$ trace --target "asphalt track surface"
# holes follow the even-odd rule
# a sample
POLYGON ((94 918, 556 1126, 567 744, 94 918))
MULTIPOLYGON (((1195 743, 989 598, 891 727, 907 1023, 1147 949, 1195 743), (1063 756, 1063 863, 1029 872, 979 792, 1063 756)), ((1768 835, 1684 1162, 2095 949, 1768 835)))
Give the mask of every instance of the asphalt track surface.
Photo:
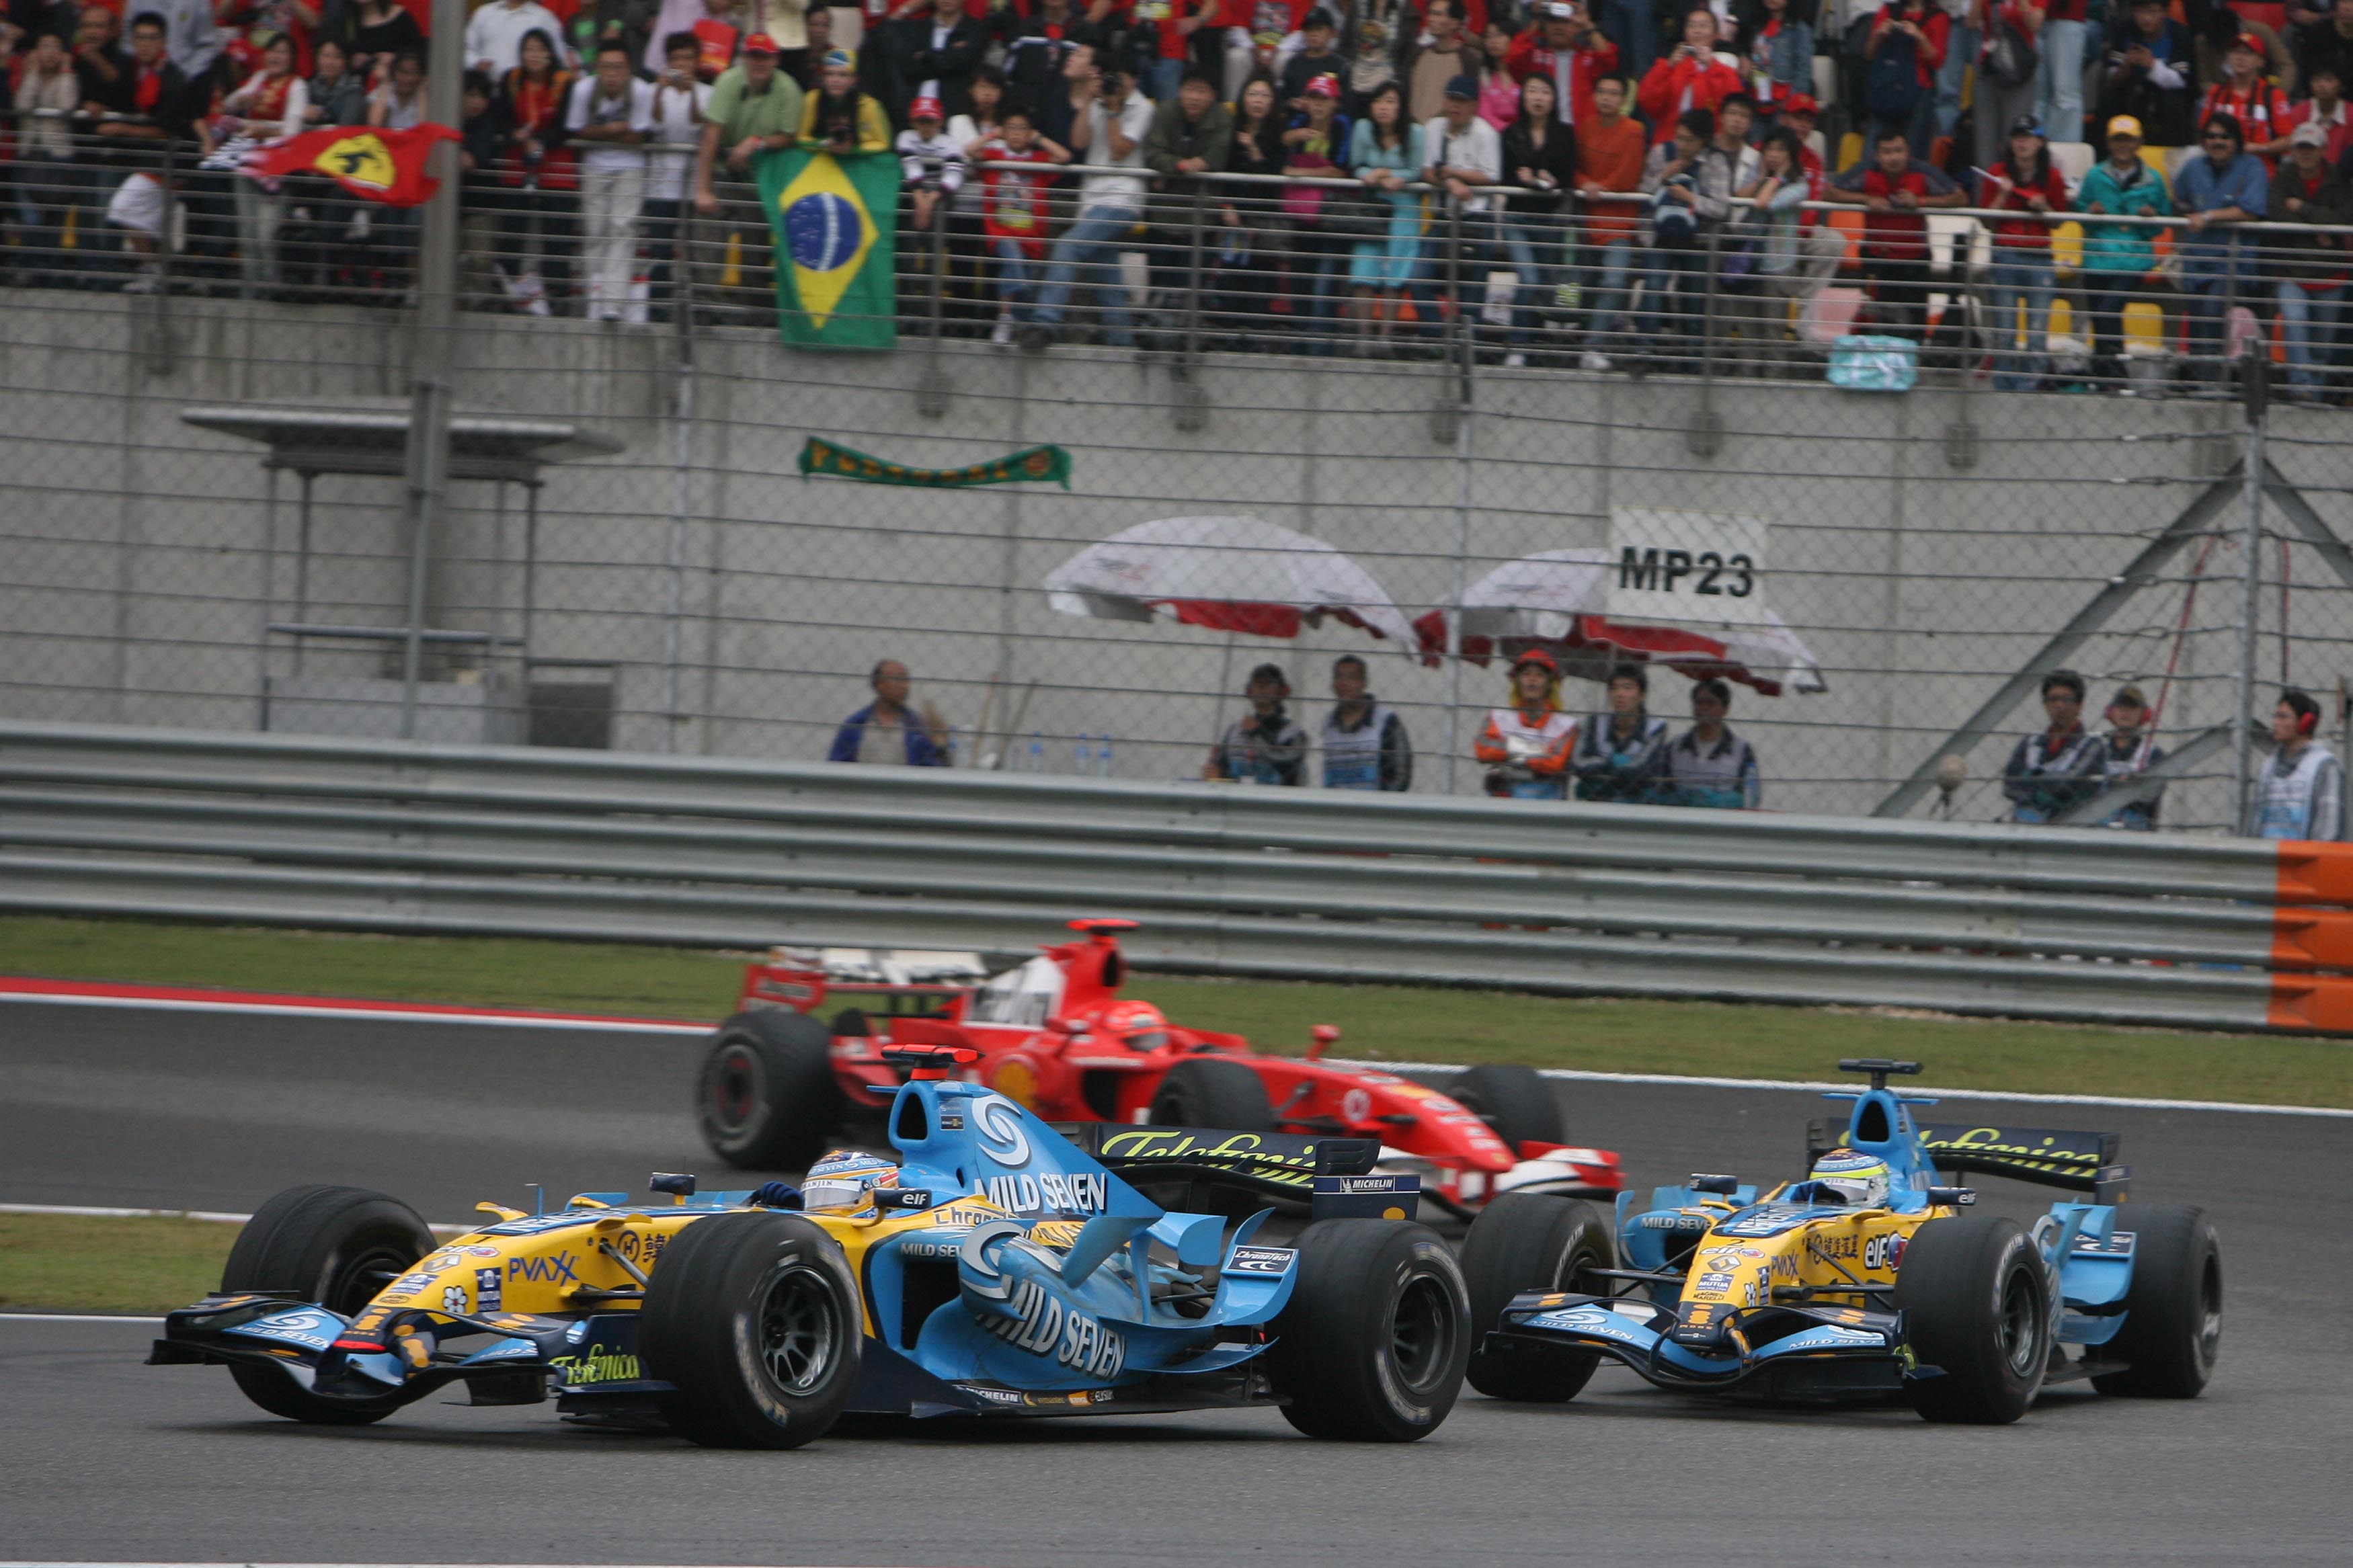
MULTIPOLYGON (((2344 1563, 2353 1552, 2346 1463, 2353 1388, 2347 1355, 2353 1246, 2335 1196, 2345 1124, 2295 1117, 1970 1102, 1971 1118, 2121 1131, 2138 1202, 2200 1202, 2220 1225, 2230 1277, 2223 1360, 2206 1397, 2191 1404, 2132 1402, 2059 1390, 2012 1428, 1931 1428, 1901 1409, 1758 1410, 1665 1395, 1611 1368, 1569 1407, 1517 1406, 1469 1394, 1433 1438, 1402 1448, 1332 1446, 1298 1437, 1274 1412, 900 1427, 775 1456, 700 1452, 667 1439, 569 1429, 545 1407, 475 1410, 430 1403, 357 1431, 309 1430, 259 1415, 216 1369, 141 1367, 152 1324, 0 1320, 0 1530, 12 1560, 1094 1565, 1679 1563, 2344 1563)), ((396 1192, 436 1221, 464 1219, 476 1199, 632 1186, 654 1169, 718 1173, 688 1119, 694 1040, 468 1026, 174 1014, 0 1005, 0 1201, 243 1211, 292 1182, 334 1180, 396 1192)), ((1564 1085, 1573 1136, 1620 1149, 1643 1184, 1704 1169, 1791 1174, 1816 1099, 1788 1091, 1582 1083, 1564 1085)), ((2025 1215, 2034 1191, 1988 1183, 1987 1203, 2025 1215)))

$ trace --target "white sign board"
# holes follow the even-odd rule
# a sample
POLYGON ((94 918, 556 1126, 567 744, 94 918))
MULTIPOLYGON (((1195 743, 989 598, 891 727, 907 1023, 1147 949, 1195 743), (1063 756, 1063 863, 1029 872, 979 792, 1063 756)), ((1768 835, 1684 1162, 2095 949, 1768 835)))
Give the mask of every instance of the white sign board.
POLYGON ((1764 519, 1694 512, 1620 510, 1613 511, 1606 613, 1613 619, 1680 625, 1763 625, 1767 619, 1765 593, 1769 524, 1764 519))

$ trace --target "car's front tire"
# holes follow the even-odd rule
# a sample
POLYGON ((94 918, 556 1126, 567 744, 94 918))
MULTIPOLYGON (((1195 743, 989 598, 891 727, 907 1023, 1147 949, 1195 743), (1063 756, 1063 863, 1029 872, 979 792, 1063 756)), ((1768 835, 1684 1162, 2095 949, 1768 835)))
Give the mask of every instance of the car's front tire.
MULTIPOLYGON (((348 1318, 354 1315, 394 1279, 407 1271, 435 1245, 429 1229, 411 1207, 382 1193, 345 1186, 308 1184, 282 1191, 261 1205, 239 1234, 223 1269, 221 1293, 267 1295, 318 1304, 348 1318)), ((233 1365, 233 1381, 252 1403, 272 1415, 316 1425, 364 1425, 381 1419, 408 1402, 401 1398, 362 1401, 327 1399, 300 1385, 280 1369, 261 1365, 233 1365)))
POLYGON ((2156 1398, 2197 1397, 2211 1377, 2217 1359, 2222 1323, 2222 1272, 2217 1232, 2200 1207, 2185 1205, 2134 1205, 2129 1215, 2135 1236, 2134 1268, 2124 1322, 2108 1344, 2092 1353, 2128 1363, 2125 1370, 2094 1376, 2094 1387, 2105 1394, 2156 1398))
POLYGON ((1458 1396, 1471 1337, 1467 1292, 1452 1255, 1437 1234, 1419 1225, 1368 1218, 1345 1218, 1312 1223, 1297 1238, 1299 1273, 1291 1299, 1271 1328, 1277 1342, 1268 1352, 1268 1370, 1291 1425, 1312 1437, 1350 1441, 1407 1442, 1426 1436, 1445 1420, 1458 1396))
POLYGON ((1606 1284, 1591 1271, 1613 1267, 1615 1255, 1609 1225, 1593 1206, 1582 1201, 1539 1194, 1504 1193, 1487 1205, 1474 1219, 1461 1247, 1461 1265, 1468 1290, 1473 1348, 1465 1374, 1472 1388, 1493 1398, 1560 1403, 1573 1398, 1589 1380, 1600 1359, 1599 1352, 1518 1346, 1508 1355, 1491 1355, 1476 1348, 1500 1323, 1503 1310, 1515 1295, 1527 1291, 1602 1293, 1606 1284))
POLYGON ((840 1248, 821 1227, 795 1215, 756 1214, 718 1215, 686 1226, 666 1248, 648 1286, 639 1328, 639 1351, 648 1374, 673 1384, 663 1409, 672 1429, 698 1445, 715 1447, 791 1448, 813 1441, 833 1426, 858 1382, 863 1319, 858 1289, 840 1248))
POLYGON ((1937 1375, 1906 1379, 1907 1403, 1925 1419, 1939 1423, 2004 1424, 2016 1421, 2033 1405, 2046 1373, 2053 1309, 2042 1259, 2030 1236, 2011 1219, 1989 1215, 1965 1215, 1926 1222, 1915 1232, 1905 1251, 1895 1286, 1894 1305, 1905 1315, 1909 1345, 1917 1362, 1940 1370, 1937 1375))
POLYGON ((726 1021, 714 1037, 699 1074, 696 1099, 698 1121, 708 1147, 729 1164, 750 1170, 803 1170, 825 1152, 826 1142, 844 1119, 844 1100, 831 1064, 831 1034, 821 1021, 798 1014, 767 1009, 742 1013, 726 1021))

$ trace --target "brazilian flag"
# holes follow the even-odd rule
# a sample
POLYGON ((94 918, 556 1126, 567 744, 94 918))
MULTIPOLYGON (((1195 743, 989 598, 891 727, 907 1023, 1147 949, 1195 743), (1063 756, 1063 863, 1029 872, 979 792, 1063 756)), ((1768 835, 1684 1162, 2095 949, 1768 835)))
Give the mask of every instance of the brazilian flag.
POLYGON ((755 173, 775 236, 780 333, 786 345, 836 348, 890 348, 895 345, 893 226, 902 164, 892 153, 839 154, 790 148, 759 154, 755 173))

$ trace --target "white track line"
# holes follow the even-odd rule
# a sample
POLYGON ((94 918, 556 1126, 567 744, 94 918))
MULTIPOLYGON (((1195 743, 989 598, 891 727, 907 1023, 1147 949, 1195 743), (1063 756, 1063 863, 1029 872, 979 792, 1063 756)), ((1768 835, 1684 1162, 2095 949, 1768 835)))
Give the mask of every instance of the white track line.
MULTIPOLYGON (((704 1024, 422 1011, 362 1009, 208 1000, 160 999, 0 992, 0 1003, 25 1003, 519 1027, 706 1036, 712 1026, 704 1024)), ((2353 1119, 2353 1109, 2202 1100, 2040 1093, 1970 1089, 1903 1086, 1902 1092, 1919 1096, 2130 1109, 2353 1119)), ((1859 1086, 1853 1081, 1786 1080, 1688 1075, 1631 1073, 1540 1068, 1544 1077, 1561 1080, 1654 1084, 1669 1086, 1825 1092, 1852 1091, 1859 1086)), ((1465 1064, 1326 1058, 1332 1065, 1393 1072, 1445 1073, 1459 1072, 1465 1064)))
POLYGON ((0 991, 0 1004, 72 1005, 167 1011, 205 1012, 367 1021, 422 1022, 491 1026, 708 1036, 711 1025, 563 1016, 510 1016, 498 1014, 252 1003, 228 1000, 130 997, 8 992, 0 991))
POLYGON ((0 1322, 15 1321, 90 1323, 161 1323, 166 1321, 163 1316, 153 1316, 0 1311, 0 1322))
MULTIPOLYGON (((1987 1100, 2119 1108, 2353 1119, 2353 1109, 2216 1101, 2026 1092, 1896 1084, 1896 1090, 1905 1097, 1987 1100)), ((1852 1093, 1862 1087, 1861 1081, 1785 1080, 1701 1076, 1609 1072, 1577 1069, 1538 1069, 1544 1078, 1562 1080, 1651 1084, 1690 1087, 1852 1093)), ((1379 1061, 1325 1058, 1333 1065, 1394 1072, 1451 1073, 1461 1071, 1464 1064, 1379 1061)))

